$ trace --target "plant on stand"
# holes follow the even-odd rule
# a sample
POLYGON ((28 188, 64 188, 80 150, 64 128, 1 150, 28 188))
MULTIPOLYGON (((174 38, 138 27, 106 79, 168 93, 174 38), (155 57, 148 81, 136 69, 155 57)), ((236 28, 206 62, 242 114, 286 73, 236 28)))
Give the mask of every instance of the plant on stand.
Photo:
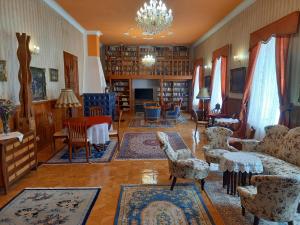
POLYGON ((13 103, 12 101, 8 100, 0 100, 0 117, 2 121, 4 135, 5 133, 6 135, 9 131, 9 119, 11 115, 13 115, 16 109, 16 107, 13 103))

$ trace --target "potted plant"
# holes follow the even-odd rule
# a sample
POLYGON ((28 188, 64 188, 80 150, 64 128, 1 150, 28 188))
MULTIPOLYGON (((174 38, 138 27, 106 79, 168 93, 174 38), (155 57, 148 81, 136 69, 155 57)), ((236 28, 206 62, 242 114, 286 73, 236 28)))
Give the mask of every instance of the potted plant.
POLYGON ((9 131, 9 117, 15 113, 16 108, 12 101, 8 100, 0 100, 0 117, 2 121, 3 126, 3 130, 4 134, 7 134, 9 131))

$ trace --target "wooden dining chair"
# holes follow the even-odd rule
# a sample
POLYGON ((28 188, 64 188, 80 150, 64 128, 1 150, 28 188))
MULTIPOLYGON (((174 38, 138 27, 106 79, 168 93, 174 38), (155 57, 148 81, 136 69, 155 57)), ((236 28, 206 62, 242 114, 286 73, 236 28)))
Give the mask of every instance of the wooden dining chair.
POLYGON ((101 116, 105 113, 103 113, 103 108, 99 106, 92 106, 89 108, 89 112, 90 116, 101 116))
POLYGON ((117 123, 117 127, 115 130, 115 126, 113 130, 109 132, 109 136, 112 137, 117 137, 118 141, 118 148, 120 151, 120 123, 121 125, 123 111, 121 110, 120 109, 118 124, 117 123))
POLYGON ((77 147, 78 150, 79 149, 83 147, 85 148, 86 152, 86 159, 88 163, 89 161, 89 155, 91 154, 91 150, 89 141, 87 137, 87 126, 86 121, 74 121, 70 122, 69 120, 68 124, 69 140, 69 159, 71 163, 72 161, 72 151, 73 147, 75 152, 77 147))

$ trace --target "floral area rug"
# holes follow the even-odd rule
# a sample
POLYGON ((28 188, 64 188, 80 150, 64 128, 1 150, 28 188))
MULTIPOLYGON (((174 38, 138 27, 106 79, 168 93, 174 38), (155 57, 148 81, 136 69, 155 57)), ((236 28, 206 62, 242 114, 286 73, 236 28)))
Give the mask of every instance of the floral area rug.
MULTIPOLYGON (((120 149, 115 159, 122 160, 131 159, 135 160, 144 159, 166 159, 165 153, 160 147, 159 141, 156 136, 156 132, 129 132, 124 134, 120 149)), ((188 148, 181 137, 178 132, 165 132, 168 134, 170 143, 175 150, 188 148)))
MULTIPOLYGON (((253 225, 254 216, 250 213, 246 211, 246 217, 242 216, 241 211, 240 198, 236 195, 237 196, 228 195, 226 189, 223 189, 222 184, 222 173, 217 171, 211 171, 206 181, 205 186, 205 190, 208 195, 214 206, 218 211, 222 217, 223 220, 226 225, 253 225)), ((284 225, 288 223, 278 223, 266 221, 261 219, 259 225, 284 225)), ((296 222, 294 220, 294 224, 300 225, 300 213, 296 222)))
POLYGON ((114 225, 138 225, 136 224, 145 225, 172 225, 176 224, 185 225, 215 225, 215 224, 205 204, 197 187, 193 184, 176 184, 174 190, 170 192, 170 186, 166 185, 127 185, 121 186, 121 190, 114 225))
POLYGON ((71 225, 85 225, 87 220, 100 191, 100 188, 68 188, 64 189, 25 189, 0 210, 0 224, 11 225, 48 225, 52 224, 71 225))
MULTIPOLYGON (((115 152, 117 146, 117 142, 113 140, 111 140, 105 145, 103 150, 99 151, 91 147, 92 149, 92 153, 89 159, 90 163, 102 163, 111 161, 112 158, 115 152)), ((48 164, 61 164, 70 163, 69 158, 69 152, 68 147, 66 147, 63 149, 51 158, 47 163, 48 164)), ((85 148, 83 148, 78 151, 77 150, 75 154, 73 151, 72 158, 72 163, 86 163, 86 153, 85 148)))
POLYGON ((140 118, 135 118, 131 120, 129 124, 129 127, 142 128, 169 128, 174 127, 173 123, 167 120, 164 120, 162 119, 156 122, 157 121, 145 121, 144 119, 140 118))

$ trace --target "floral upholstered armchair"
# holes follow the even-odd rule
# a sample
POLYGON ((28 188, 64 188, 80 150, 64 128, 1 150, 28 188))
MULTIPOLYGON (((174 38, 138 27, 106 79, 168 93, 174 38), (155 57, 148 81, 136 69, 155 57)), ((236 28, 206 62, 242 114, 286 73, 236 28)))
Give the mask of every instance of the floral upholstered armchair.
POLYGON ((176 178, 183 178, 192 179, 200 181, 202 190, 204 189, 204 179, 208 176, 209 170, 209 165, 204 161, 195 158, 189 149, 183 149, 174 151, 172 147, 169 142, 168 135, 162 132, 157 132, 157 136, 161 144, 162 149, 163 149, 168 159, 169 168, 170 174, 170 178, 174 177, 172 183, 171 188, 172 191, 176 183, 176 178))
POLYGON ((205 132, 207 136, 208 140, 208 144, 204 146, 203 147, 205 158, 208 163, 214 163, 219 164, 221 158, 223 154, 232 151, 238 151, 234 147, 230 146, 228 142, 229 138, 233 135, 233 133, 230 129, 222 127, 208 127, 205 132))
POLYGON ((263 219, 276 222, 288 222, 289 225, 293 225, 297 214, 297 209, 300 198, 300 181, 299 177, 291 177, 271 175, 261 175, 252 177, 251 182, 254 186, 238 187, 238 191, 240 195, 241 200, 242 212, 245 216, 245 209, 251 213, 255 215, 254 221, 254 225, 258 225, 260 219, 263 219))

